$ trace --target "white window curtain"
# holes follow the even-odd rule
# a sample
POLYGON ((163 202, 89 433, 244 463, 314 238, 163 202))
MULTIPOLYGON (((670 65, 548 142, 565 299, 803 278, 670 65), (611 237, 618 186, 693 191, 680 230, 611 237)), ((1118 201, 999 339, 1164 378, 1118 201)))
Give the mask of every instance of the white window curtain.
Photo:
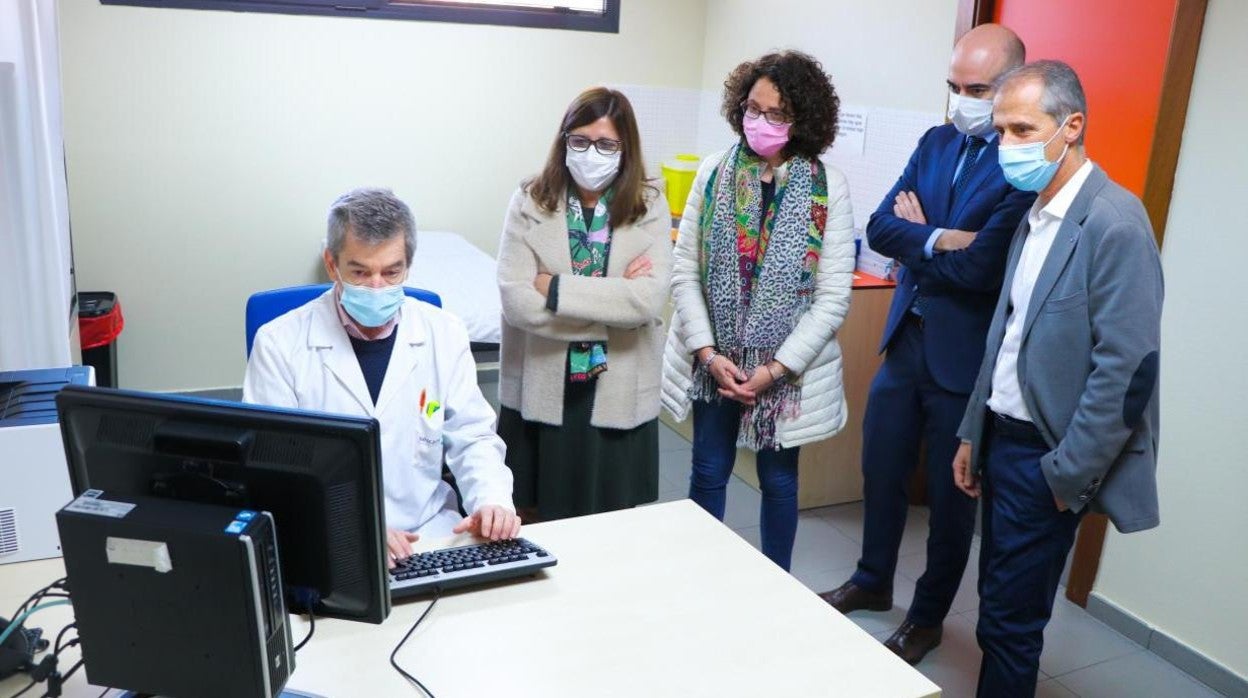
POLYGON ((73 307, 74 290, 63 145, 59 61, 55 2, 48 0, 0 0, 0 370, 69 366, 77 352, 76 314, 73 307))

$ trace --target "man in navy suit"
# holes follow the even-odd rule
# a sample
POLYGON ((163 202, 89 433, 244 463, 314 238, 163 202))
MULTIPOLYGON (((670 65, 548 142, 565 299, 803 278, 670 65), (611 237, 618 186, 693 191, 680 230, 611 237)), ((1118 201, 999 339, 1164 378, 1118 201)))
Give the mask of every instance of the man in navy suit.
POLYGON ((974 530, 975 501, 956 487, 948 466, 960 442, 956 432, 975 383, 1012 233, 1036 196, 1007 185, 999 165, 991 112, 995 78, 1025 62, 1024 45, 1010 29, 989 23, 970 30, 955 44, 948 76, 950 123, 930 129, 921 139, 900 178, 871 218, 866 231, 870 247, 899 261, 902 267, 880 348, 886 357, 872 384, 864 417, 863 463, 865 515, 862 556, 850 581, 820 596, 843 613, 859 610, 885 611, 892 608, 894 573, 908 509, 907 482, 924 445, 930 515, 926 570, 919 580, 905 621, 884 644, 912 665, 941 642, 942 627, 965 570, 974 530))

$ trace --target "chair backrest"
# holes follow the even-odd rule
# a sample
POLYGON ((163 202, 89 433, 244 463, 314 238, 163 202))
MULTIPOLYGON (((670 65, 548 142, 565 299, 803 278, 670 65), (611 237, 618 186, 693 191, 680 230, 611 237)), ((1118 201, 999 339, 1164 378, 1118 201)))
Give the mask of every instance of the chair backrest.
MULTIPOLYGON (((282 288, 258 292, 250 296, 246 304, 245 319, 247 356, 250 356, 256 333, 261 326, 270 321, 317 298, 330 289, 332 284, 326 283, 282 288)), ((441 300, 437 293, 404 285, 405 295, 441 308, 441 300)))

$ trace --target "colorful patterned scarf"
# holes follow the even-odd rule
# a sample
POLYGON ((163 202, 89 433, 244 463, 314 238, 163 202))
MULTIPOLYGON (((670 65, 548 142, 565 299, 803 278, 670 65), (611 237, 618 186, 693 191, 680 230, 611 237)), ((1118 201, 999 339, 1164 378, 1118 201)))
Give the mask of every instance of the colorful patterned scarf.
MULTIPOLYGON (((717 350, 748 374, 770 361, 811 303, 827 213, 827 185, 825 168, 818 162, 795 156, 775 172, 776 192, 767 211, 761 211, 761 176, 766 163, 740 143, 726 154, 707 180, 700 220, 700 267, 704 293, 712 322, 717 350)), ((797 415, 800 405, 800 385, 785 380, 759 395, 755 406, 743 406, 737 445, 755 450, 781 448, 776 436, 776 420, 797 415)), ((718 383, 700 363, 695 369, 690 395, 694 400, 718 401, 718 383)))
MULTIPOLYGON (((609 189, 601 196, 592 214, 592 220, 586 221, 579 196, 575 189, 569 189, 567 206, 567 221, 572 268, 574 274, 582 276, 601 277, 605 275, 609 253, 611 232, 609 225, 608 205, 614 192, 609 189)), ((569 381, 585 383, 607 369, 606 344, 601 342, 573 342, 569 350, 569 381)))

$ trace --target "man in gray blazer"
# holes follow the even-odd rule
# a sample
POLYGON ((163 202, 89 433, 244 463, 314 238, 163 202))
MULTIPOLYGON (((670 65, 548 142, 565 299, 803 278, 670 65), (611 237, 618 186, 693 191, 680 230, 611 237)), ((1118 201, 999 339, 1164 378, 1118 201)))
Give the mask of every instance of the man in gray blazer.
POLYGON ((1140 201, 1086 158, 1083 145, 1087 104, 1077 75, 1065 63, 1039 60, 1002 76, 994 103, 994 125, 1001 137, 999 156, 1005 177, 1015 188, 1037 191, 1039 196, 1011 242, 1003 288, 987 338, 987 350, 959 434, 963 442, 953 461, 955 483, 967 494, 983 498, 978 637, 983 653, 978 692, 980 696, 1025 696, 1034 694, 1043 637, 1066 558, 1083 512, 1104 511, 1122 533, 1154 528, 1159 522, 1155 473, 1159 416, 1157 391, 1163 282, 1159 256, 1151 226, 1140 201))

